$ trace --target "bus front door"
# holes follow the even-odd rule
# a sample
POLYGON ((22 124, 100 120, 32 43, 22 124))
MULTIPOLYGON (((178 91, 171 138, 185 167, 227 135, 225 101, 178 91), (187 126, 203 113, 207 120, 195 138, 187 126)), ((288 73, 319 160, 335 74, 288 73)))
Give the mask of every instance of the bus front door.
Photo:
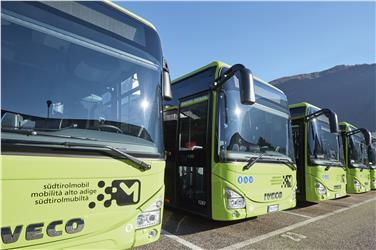
POLYGON ((209 148, 207 135, 208 127, 208 101, 207 96, 196 97, 196 98, 183 101, 180 103, 179 114, 179 140, 177 162, 176 167, 177 172, 176 174, 177 180, 176 191, 178 206, 184 209, 197 213, 206 215, 208 211, 208 200, 210 196, 207 191, 208 189, 207 175, 209 166, 207 157, 209 148))

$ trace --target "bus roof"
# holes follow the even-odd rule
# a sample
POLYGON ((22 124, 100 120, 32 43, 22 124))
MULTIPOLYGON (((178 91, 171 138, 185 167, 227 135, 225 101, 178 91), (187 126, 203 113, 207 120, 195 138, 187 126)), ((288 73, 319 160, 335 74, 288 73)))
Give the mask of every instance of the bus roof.
POLYGON ((150 27, 156 31, 157 31, 156 27, 151 23, 145 19, 137 15, 126 9, 115 3, 110 0, 104 0, 103 2, 125 14, 131 17, 136 19, 146 25, 150 27))
MULTIPOLYGON (((180 81, 198 73, 212 67, 216 67, 215 78, 218 78, 219 76, 220 69, 223 67, 227 67, 229 68, 232 66, 221 61, 214 61, 189 73, 183 75, 177 78, 172 81, 172 84, 174 84, 180 81)), ((276 90, 285 95, 283 91, 267 82, 253 75, 253 78, 258 81, 276 90)))
POLYGON ((301 103, 291 104, 289 106, 290 110, 292 108, 299 108, 303 107, 307 108, 311 107, 315 108, 320 109, 320 108, 316 106, 306 102, 299 102, 301 103))
POLYGON ((340 122, 337 124, 342 125, 348 127, 352 127, 354 129, 358 128, 357 127, 347 122, 340 122))

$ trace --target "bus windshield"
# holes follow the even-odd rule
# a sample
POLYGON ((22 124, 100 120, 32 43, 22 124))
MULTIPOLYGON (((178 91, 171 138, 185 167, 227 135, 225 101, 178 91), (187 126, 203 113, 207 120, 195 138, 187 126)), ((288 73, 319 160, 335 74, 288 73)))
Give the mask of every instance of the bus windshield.
POLYGON ((326 116, 322 115, 309 121, 308 126, 308 158, 311 163, 315 164, 324 165, 339 166, 343 166, 343 153, 341 149, 340 139, 339 135, 330 132, 329 120, 326 116))
POLYGON ((376 141, 373 141, 371 145, 369 147, 369 162, 373 164, 370 164, 373 169, 375 169, 376 167, 376 141))
POLYGON ((256 157, 263 153, 263 157, 259 160, 276 161, 281 160, 293 162, 293 152, 289 114, 286 97, 279 91, 267 85, 255 80, 256 104, 252 105, 243 105, 240 103, 238 78, 232 77, 225 85, 219 95, 219 119, 218 123, 219 129, 219 136, 218 149, 221 161, 247 161, 252 157, 256 157))
MULTIPOLYGON (((129 51, 115 50, 107 45, 80 36, 79 29, 72 33, 68 23, 65 31, 51 25, 45 18, 46 24, 21 15, 5 11, 2 15, 2 80, 2 100, 1 123, 3 131, 2 139, 32 140, 37 141, 47 140, 41 136, 27 136, 14 132, 24 131, 41 131, 45 134, 86 138, 91 138, 101 144, 114 146, 131 153, 150 154, 160 158, 163 154, 161 116, 161 93, 160 89, 161 67, 158 62, 141 58, 129 51)), ((99 38, 107 36, 96 31, 99 38)), ((48 141, 56 139, 49 136, 48 141)), ((129 49, 134 45, 129 44, 129 49)))
POLYGON ((355 167, 360 167, 362 168, 367 167, 368 163, 368 156, 367 147, 365 143, 365 139, 363 135, 364 134, 358 133, 357 134, 351 135, 349 139, 349 160, 350 166, 355 167))

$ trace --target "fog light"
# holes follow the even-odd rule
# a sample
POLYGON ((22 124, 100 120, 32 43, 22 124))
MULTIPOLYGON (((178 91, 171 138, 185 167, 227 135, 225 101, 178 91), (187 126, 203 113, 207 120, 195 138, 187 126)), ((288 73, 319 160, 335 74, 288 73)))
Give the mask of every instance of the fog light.
POLYGON ((153 230, 149 231, 148 236, 149 239, 151 239, 157 236, 157 232, 154 228, 153 230))
POLYGON ((319 182, 316 183, 316 188, 319 194, 321 195, 325 195, 327 192, 326 188, 319 182))
POLYGON ((239 217, 240 215, 241 214, 237 211, 235 211, 232 213, 232 217, 239 217))
POLYGON ((354 180, 354 186, 357 191, 360 190, 361 186, 360 182, 356 180, 354 180))

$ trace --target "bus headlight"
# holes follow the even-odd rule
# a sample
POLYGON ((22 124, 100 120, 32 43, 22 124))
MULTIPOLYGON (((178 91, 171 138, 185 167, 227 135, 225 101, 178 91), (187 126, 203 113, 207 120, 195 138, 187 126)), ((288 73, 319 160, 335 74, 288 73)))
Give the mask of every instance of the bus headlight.
POLYGON ((321 195, 325 195, 327 192, 326 188, 319 182, 317 182, 316 185, 317 192, 321 195))
POLYGON ((291 196, 290 202, 291 200, 291 202, 295 200, 296 200, 296 188, 295 188, 291 196))
POLYGON ((239 194, 232 190, 228 188, 225 189, 225 190, 227 201, 227 207, 230 209, 234 209, 245 208, 245 201, 243 197, 239 194))
POLYGON ((139 215, 136 220, 136 229, 139 229, 154 226, 160 224, 161 220, 161 209, 163 205, 162 199, 158 199, 157 201, 153 203, 150 207, 139 215))
POLYGON ((354 180, 354 186, 356 190, 360 190, 361 186, 360 182, 358 180, 354 180))

